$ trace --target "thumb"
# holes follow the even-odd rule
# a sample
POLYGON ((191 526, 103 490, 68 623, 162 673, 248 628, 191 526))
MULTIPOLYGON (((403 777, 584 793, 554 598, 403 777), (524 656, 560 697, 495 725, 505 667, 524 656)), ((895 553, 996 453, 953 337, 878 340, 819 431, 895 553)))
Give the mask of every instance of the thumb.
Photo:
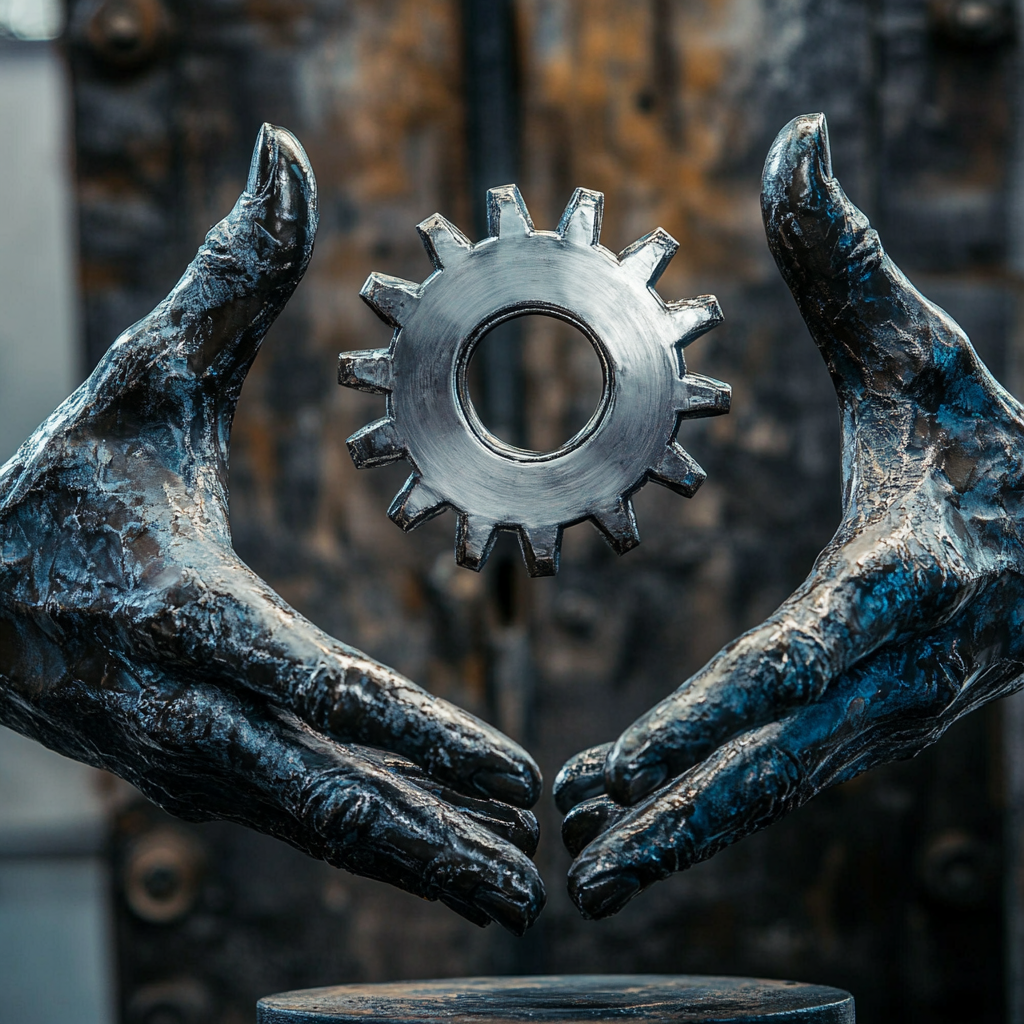
POLYGON ((762 211, 769 247, 828 366, 841 400, 872 398, 914 399, 928 405, 931 392, 957 370, 976 370, 976 359, 963 332, 946 313, 922 296, 886 254, 878 236, 863 213, 848 199, 833 173, 825 115, 813 114, 795 118, 778 134, 765 162, 762 189, 762 211))
POLYGON ((119 392, 142 380, 161 390, 172 381, 180 389, 183 377, 215 386, 221 397, 235 398, 265 334, 299 283, 311 256, 318 220, 316 182, 307 157, 299 142, 289 131, 265 123, 257 136, 246 187, 229 214, 210 230, 203 244, 170 294, 152 313, 123 334, 110 349, 97 371, 119 392))

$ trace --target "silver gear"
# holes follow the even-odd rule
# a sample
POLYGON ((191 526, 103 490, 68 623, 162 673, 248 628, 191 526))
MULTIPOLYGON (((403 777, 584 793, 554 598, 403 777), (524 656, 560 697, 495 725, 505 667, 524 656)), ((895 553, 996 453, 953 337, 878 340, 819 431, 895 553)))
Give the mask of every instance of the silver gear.
POLYGON ((456 561, 465 568, 482 569, 500 529, 517 531, 531 577, 557 573, 562 529, 590 518, 620 555, 640 543, 630 496, 651 479, 689 498, 705 479, 705 472, 675 440, 680 419, 728 412, 731 392, 727 384, 685 371, 682 349, 723 319, 714 295, 665 303, 654 288, 679 244, 660 227, 616 255, 599 244, 604 195, 577 188, 555 232, 536 230, 515 184, 488 190, 488 237, 475 244, 438 213, 417 226, 435 270, 421 285, 373 272, 359 294, 394 331, 390 348, 342 353, 339 365, 339 384, 387 396, 387 414, 348 438, 348 449, 358 469, 407 459, 414 469, 387 513, 406 532, 449 507, 458 513, 456 561), (602 363, 605 384, 599 408, 580 432, 554 452, 531 452, 508 445, 486 430, 470 400, 465 374, 476 344, 498 323, 527 314, 542 314, 568 321, 589 339, 602 363))

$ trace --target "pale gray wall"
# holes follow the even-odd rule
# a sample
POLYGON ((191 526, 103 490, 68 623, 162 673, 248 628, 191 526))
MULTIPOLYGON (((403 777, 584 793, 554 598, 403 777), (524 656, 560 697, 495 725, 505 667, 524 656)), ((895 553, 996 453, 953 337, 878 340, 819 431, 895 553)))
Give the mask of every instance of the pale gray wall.
POLYGON ((4 158, 0 162, 0 194, 3 198, 3 211, 0 215, 0 462, 7 461, 27 434, 77 385, 80 369, 75 314, 72 227, 68 181, 68 104, 63 70, 56 54, 43 44, 3 42, 0 51, 0 136, 3 140, 4 158))
MULTIPOLYGON (((0 992, 4 993, 0 1019, 26 1024, 110 1024, 115 1019, 112 950, 106 861, 100 856, 106 820, 100 773, 66 759, 6 729, 0 728, 0 992)), ((0 135, 4 150, 0 173, 0 464, 13 454, 21 442, 78 383, 81 367, 76 320, 73 229, 68 158, 70 140, 67 86, 59 56, 46 44, 0 38, 0 135)), ((42 0, 0 0, 0 34, 31 36, 52 34, 53 19, 42 0)))

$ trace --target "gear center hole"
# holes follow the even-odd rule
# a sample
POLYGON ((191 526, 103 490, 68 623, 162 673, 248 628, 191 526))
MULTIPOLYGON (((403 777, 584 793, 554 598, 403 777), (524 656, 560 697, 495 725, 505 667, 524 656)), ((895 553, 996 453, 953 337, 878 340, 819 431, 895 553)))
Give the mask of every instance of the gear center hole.
POLYGON ((531 313, 502 321, 479 337, 466 369, 465 384, 471 404, 483 427, 504 445, 532 454, 551 454, 567 447, 596 420, 603 403, 606 385, 604 368, 592 341, 574 325, 554 315, 531 313))

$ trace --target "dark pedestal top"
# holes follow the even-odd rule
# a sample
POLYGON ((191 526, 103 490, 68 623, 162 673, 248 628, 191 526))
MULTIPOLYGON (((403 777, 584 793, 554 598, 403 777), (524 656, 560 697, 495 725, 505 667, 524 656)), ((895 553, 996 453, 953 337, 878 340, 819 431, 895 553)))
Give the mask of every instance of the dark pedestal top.
POLYGON ((488 977, 330 987, 283 993, 259 1000, 257 1024, 325 1024, 342 1021, 363 1024, 509 1024, 602 1021, 654 1021, 687 1024, 730 1022, 787 1024, 855 1024, 853 996, 838 989, 795 982, 744 978, 673 975, 565 975, 524 977, 488 977))

